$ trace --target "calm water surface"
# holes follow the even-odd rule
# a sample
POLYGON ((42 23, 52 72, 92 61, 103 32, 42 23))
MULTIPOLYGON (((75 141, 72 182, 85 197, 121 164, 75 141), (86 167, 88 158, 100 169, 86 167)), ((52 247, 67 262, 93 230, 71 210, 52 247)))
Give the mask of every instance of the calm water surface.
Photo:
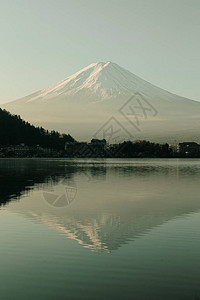
POLYGON ((155 300, 159 299, 174 300, 200 300, 200 193, 200 160, 185 159, 129 159, 83 160, 0 159, 0 300, 47 300, 84 299, 116 299, 155 300))

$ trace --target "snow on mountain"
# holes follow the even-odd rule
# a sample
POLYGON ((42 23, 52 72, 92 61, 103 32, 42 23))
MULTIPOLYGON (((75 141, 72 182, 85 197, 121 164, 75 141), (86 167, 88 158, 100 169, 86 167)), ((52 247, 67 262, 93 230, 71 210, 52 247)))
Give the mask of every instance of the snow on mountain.
POLYGON ((40 101, 45 101, 49 99, 61 99, 65 98, 66 101, 72 97, 84 101, 83 97, 87 97, 88 100, 101 101, 113 98, 132 95, 136 90, 141 92, 157 94, 166 94, 169 93, 155 86, 133 74, 127 70, 114 63, 110 62, 100 62, 98 63, 93 63, 74 74, 59 82, 31 95, 24 98, 25 102, 40 101))
POLYGON ((120 125, 122 130, 130 132, 127 138, 146 138, 150 139, 172 137, 177 140, 181 137, 182 140, 198 136, 200 107, 200 103, 176 95, 168 92, 144 80, 125 69, 112 62, 100 62, 92 64, 61 81, 47 88, 25 97, 3 105, 4 108, 14 113, 20 114, 25 119, 37 125, 52 129, 68 132, 79 139, 90 139, 93 135, 94 131, 103 126, 110 118, 114 118, 116 124, 120 125))

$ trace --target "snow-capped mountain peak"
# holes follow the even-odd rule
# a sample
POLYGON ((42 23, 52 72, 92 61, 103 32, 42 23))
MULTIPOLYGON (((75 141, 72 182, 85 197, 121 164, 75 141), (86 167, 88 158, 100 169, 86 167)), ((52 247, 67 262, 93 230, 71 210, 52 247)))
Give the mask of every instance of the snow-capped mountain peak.
POLYGON ((93 63, 74 74, 59 82, 37 93, 26 102, 31 102, 38 99, 42 100, 42 99, 47 97, 50 98, 61 96, 65 97, 72 96, 82 97, 83 96, 93 97, 97 100, 104 100, 121 95, 129 95, 133 93, 137 85, 139 78, 130 72, 116 64, 109 61, 107 62, 101 62, 93 63))
POLYGON ((185 139, 192 140, 188 138, 199 136, 199 125, 200 103, 179 96, 166 91, 146 81, 114 63, 109 61, 93 63, 61 81, 47 88, 33 94, 3 105, 3 107, 12 113, 18 114, 30 122, 38 126, 42 126, 50 130, 54 129, 64 132, 70 131, 71 135, 80 140, 91 139, 96 131, 102 128, 104 133, 111 129, 115 132, 120 132, 119 136, 122 140, 126 138, 127 132, 136 139, 144 138, 153 140, 156 137, 169 137, 177 140, 179 135, 182 142, 185 139), (111 119, 111 123, 104 131, 104 126, 109 123, 111 119), (153 111, 158 113, 156 115, 151 112, 153 111), (136 128, 141 130, 137 132, 136 128))

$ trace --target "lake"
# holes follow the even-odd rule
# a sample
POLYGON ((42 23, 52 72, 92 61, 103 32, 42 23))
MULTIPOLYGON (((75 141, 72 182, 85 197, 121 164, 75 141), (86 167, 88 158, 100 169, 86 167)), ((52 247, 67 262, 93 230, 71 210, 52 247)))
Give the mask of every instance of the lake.
POLYGON ((96 299, 173 300, 200 300, 200 192, 200 159, 43 159, 0 159, 0 300, 36 300, 96 299))

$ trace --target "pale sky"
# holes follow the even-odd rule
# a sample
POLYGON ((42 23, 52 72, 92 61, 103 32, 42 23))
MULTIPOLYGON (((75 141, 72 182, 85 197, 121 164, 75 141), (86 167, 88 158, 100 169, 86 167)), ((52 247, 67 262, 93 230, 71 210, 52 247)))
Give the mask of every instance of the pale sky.
POLYGON ((127 69, 133 73, 158 86, 176 94, 200 101, 200 90, 199 86, 200 72, 200 0, 194 0, 74 0, 0 0, 0 103, 7 102, 30 94, 57 82, 76 72, 80 69, 94 62, 103 61, 112 61, 127 69))

